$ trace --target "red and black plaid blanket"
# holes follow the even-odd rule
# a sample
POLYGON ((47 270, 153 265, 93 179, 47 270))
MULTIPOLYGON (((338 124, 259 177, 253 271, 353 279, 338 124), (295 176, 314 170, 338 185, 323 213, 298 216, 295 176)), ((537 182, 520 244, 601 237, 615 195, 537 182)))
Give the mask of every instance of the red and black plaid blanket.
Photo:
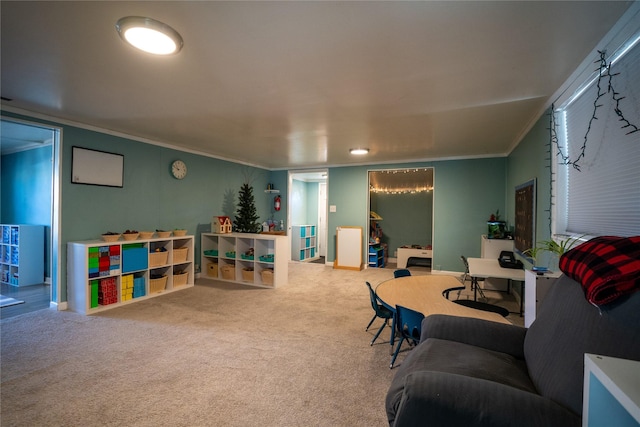
POLYGON ((625 238, 610 236, 600 236, 592 239, 572 249, 561 256, 559 265, 562 272, 580 283, 583 287, 587 300, 594 305, 603 305, 613 301, 621 296, 629 294, 640 289, 640 236, 625 238))

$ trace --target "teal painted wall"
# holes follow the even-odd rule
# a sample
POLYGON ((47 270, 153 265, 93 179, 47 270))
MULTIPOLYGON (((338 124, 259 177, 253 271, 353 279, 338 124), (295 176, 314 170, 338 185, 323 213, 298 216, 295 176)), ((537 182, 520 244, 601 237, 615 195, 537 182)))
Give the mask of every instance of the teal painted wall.
MULTIPOLYGON (((557 158, 549 152, 550 135, 549 110, 536 123, 519 144, 508 157, 506 190, 507 194, 507 218, 512 225, 515 217, 515 187, 532 179, 536 179, 537 194, 536 201, 536 227, 535 240, 538 242, 550 239, 551 235, 550 223, 551 193, 550 161, 557 158)), ((546 265, 547 260, 543 260, 541 264, 546 265)), ((544 253, 542 257, 548 257, 548 253, 544 253)))
POLYGON ((318 212, 319 184, 316 182, 305 182, 306 200, 305 210, 306 220, 306 224, 311 225, 318 226, 318 212))
POLYGON ((485 159, 464 160, 338 168, 331 168, 329 172, 328 205, 336 205, 336 212, 330 212, 328 221, 329 231, 327 261, 333 261, 335 257, 335 231, 337 226, 361 226, 365 232, 363 242, 363 260, 368 236, 368 170, 391 169, 401 167, 434 167, 434 201, 433 266, 446 271, 463 271, 459 256, 480 257, 481 235, 487 232, 487 221, 490 215, 498 209, 505 211, 506 158, 489 158, 485 159))
POLYGON ((314 182, 309 182, 293 179, 291 192, 291 217, 292 225, 317 225, 318 213, 318 183, 314 182))
POLYGON ((336 237, 336 228, 340 226, 358 226, 363 228, 363 248, 362 259, 364 264, 366 260, 364 251, 369 249, 367 243, 368 235, 368 166, 331 168, 328 173, 327 190, 327 203, 329 207, 328 220, 327 246, 326 263, 335 261, 336 237), (335 206, 335 212, 331 212, 331 206, 335 206))
POLYGON ((47 146, 23 151, 2 156, 0 168, 1 172, 1 209, 0 222, 7 224, 20 224, 41 225, 45 227, 45 240, 44 257, 45 261, 43 277, 50 277, 49 265, 50 257, 49 250, 51 235, 51 210, 52 202, 51 198, 53 169, 52 168, 52 146, 47 146))
POLYGON ((395 194, 371 193, 370 198, 371 209, 384 219, 377 224, 382 228, 383 235, 382 242, 388 244, 389 257, 394 257, 394 253, 399 246, 416 244, 424 246, 432 244, 433 192, 423 192, 414 194, 395 194))
POLYGON ((279 190, 280 194, 269 194, 268 198, 270 206, 270 210, 272 218, 279 223, 282 221, 286 231, 287 223, 287 215, 289 203, 287 195, 288 179, 288 171, 272 171, 269 176, 269 182, 273 184, 275 189, 279 190), (281 199, 281 210, 277 212, 274 209, 274 198, 279 195, 281 199))

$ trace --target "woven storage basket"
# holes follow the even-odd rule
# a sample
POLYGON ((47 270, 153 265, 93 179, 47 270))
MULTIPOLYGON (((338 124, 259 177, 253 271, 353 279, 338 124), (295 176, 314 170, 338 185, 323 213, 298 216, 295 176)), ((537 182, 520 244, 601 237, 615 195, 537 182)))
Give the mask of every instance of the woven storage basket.
POLYGON ((156 232, 150 231, 152 232, 146 231, 142 231, 138 234, 140 234, 140 239, 144 240, 151 239, 155 233, 156 232))
POLYGON ((156 231, 157 236, 160 238, 167 238, 171 236, 172 232, 170 231, 156 231))
POLYGON ((188 247, 185 247, 181 248, 174 248, 173 251, 173 263, 181 263, 186 262, 188 253, 188 247))
POLYGON ((103 234, 104 235, 101 235, 103 241, 108 242, 115 242, 119 240, 121 236, 120 234, 111 235, 107 235, 103 234))
POLYGON ((274 273, 273 269, 266 269, 262 270, 261 275, 262 283, 266 285, 273 285, 274 279, 274 273))
POLYGON ((207 264, 207 276, 212 277, 218 277, 218 264, 216 263, 211 262, 207 264))
POLYGON ((164 290, 165 289, 168 277, 167 276, 163 276, 163 277, 155 279, 150 279, 149 282, 150 293, 160 292, 164 290))
POLYGON ((222 275, 223 279, 230 280, 235 280, 235 266, 230 266, 226 265, 228 266, 223 266, 221 267, 222 275))
POLYGON ((181 274, 174 274, 173 277, 173 285, 174 289, 176 287, 187 285, 188 273, 183 273, 181 274))
POLYGON ((139 233, 125 233, 121 235, 124 239, 125 240, 130 241, 138 239, 139 235, 139 233))
POLYGON ((149 265, 150 267, 166 265, 167 263, 168 257, 168 253, 169 252, 166 251, 162 252, 151 252, 149 255, 149 265))
POLYGON ((179 237, 184 236, 187 234, 187 230, 185 229, 175 229, 177 230, 173 230, 173 235, 179 237))
POLYGON ((250 269, 243 269, 242 272, 242 280, 245 281, 249 282, 253 282, 254 278, 254 270, 250 269))

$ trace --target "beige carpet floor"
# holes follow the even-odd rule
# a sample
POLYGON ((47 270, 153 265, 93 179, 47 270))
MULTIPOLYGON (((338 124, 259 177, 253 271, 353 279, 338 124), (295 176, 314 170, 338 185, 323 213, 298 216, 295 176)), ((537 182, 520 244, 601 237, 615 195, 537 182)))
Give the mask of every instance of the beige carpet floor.
MULTIPOLYGON (((364 329, 373 314, 364 281, 370 281, 374 285, 392 277, 392 269, 338 270, 320 264, 290 263, 289 284, 273 290, 236 285, 217 281, 199 280, 195 287, 121 307, 92 316, 84 316, 71 312, 57 312, 47 309, 1 320, 1 426, 385 426, 384 398, 394 372, 387 367, 390 361, 389 328, 374 346, 368 345, 380 320, 366 333, 364 329)), ((398 358, 399 364, 407 354, 405 350, 398 358)))

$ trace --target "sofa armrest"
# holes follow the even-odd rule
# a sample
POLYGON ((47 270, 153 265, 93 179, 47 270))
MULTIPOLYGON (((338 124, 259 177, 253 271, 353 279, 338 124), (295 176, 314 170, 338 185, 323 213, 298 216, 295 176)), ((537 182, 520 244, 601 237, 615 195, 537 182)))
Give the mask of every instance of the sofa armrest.
POLYGON ((524 341, 527 330, 526 328, 479 319, 445 315, 432 315, 423 319, 421 327, 421 343, 430 337, 459 342, 483 348, 508 354, 520 359, 524 359, 524 341))
POLYGON ((431 371, 420 371, 409 374, 406 378, 401 395, 387 394, 386 406, 389 425, 394 427, 425 426, 484 426, 488 427, 501 426, 515 426, 527 427, 544 426, 580 426, 581 418, 576 414, 547 398, 512 387, 480 379, 453 374, 431 371))

